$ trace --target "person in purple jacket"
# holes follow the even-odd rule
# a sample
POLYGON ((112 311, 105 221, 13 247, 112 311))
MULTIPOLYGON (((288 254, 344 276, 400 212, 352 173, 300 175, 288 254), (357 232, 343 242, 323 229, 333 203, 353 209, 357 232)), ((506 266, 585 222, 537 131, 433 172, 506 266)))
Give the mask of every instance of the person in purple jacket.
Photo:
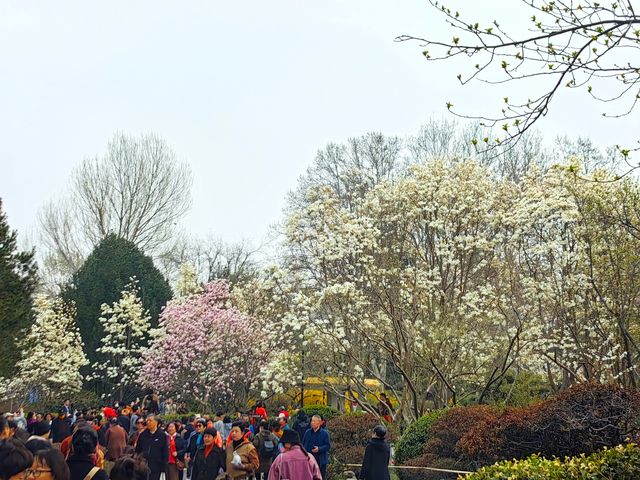
POLYGON ((300 438, 298 434, 294 429, 284 430, 281 440, 283 446, 283 450, 281 454, 277 456, 270 468, 268 476, 268 480, 322 480, 322 475, 319 467, 314 457, 307 452, 300 444, 300 438))

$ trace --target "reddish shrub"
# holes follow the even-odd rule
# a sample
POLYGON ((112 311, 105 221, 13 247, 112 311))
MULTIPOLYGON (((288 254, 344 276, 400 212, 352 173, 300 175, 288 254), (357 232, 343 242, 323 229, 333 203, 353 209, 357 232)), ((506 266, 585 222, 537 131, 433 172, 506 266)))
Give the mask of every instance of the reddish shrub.
POLYGON ((462 434, 457 446, 457 452, 464 459, 476 465, 486 465, 502 459, 523 458, 537 452, 548 457, 554 456, 561 457, 592 453, 606 446, 611 447, 624 442, 626 438, 634 435, 639 430, 640 396, 637 390, 630 390, 611 385, 586 384, 575 386, 548 400, 528 407, 508 409, 498 416, 476 424, 462 434))
POLYGON ((431 437, 427 443, 424 450, 425 454, 432 454, 440 457, 457 458, 458 456, 456 445, 463 435, 474 427, 479 424, 484 424, 498 417, 500 411, 497 407, 482 405, 462 407, 452 408, 441 417, 433 423, 430 429, 431 437))
MULTIPOLYGON (((341 416, 331 419, 327 422, 327 427, 331 436, 332 448, 331 456, 341 463, 360 463, 363 457, 365 448, 375 426, 380 424, 380 420, 375 416, 368 414, 352 414, 341 416)), ((391 430, 386 438, 390 441, 394 441, 393 433, 391 430)))
POLYGON ((498 416, 478 423, 462 435, 456 447, 457 453, 469 464, 482 465, 506 458, 513 458, 513 452, 519 448, 531 448, 538 443, 531 436, 531 432, 536 430, 535 423, 539 417, 540 404, 531 407, 521 408, 507 408, 498 416), (508 439, 515 439, 516 443, 512 445, 508 443, 508 439))

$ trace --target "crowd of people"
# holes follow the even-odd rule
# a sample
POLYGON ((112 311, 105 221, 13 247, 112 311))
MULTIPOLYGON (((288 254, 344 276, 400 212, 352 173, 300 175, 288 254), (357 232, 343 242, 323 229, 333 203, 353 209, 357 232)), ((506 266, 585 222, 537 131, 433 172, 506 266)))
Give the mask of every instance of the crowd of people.
MULTIPOLYGON (((327 468, 331 446, 331 440, 324 421, 318 414, 308 418, 303 410, 299 412, 294 423, 289 425, 289 410, 279 407, 275 420, 270 421, 265 406, 260 401, 248 412, 236 412, 232 417, 219 411, 216 415, 190 416, 165 422, 159 414, 160 406, 157 396, 150 392, 142 401, 126 405, 115 404, 97 409, 75 409, 67 399, 55 417, 32 412, 26 415, 21 411, 0 416, 0 480, 37 478, 41 480, 161 480, 219 480, 223 479, 280 480, 327 480, 327 468)), ((381 424, 374 431, 365 454, 361 478, 368 480, 388 480, 389 446, 385 441, 386 429, 381 424)))

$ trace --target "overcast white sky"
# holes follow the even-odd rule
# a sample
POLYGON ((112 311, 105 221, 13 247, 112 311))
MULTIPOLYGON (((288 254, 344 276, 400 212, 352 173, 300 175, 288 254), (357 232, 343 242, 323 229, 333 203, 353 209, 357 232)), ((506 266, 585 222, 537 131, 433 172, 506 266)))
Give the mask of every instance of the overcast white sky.
MULTIPOLYGON (((194 173, 193 208, 184 221, 185 230, 198 235, 211 234, 229 240, 251 238, 258 242, 281 214, 286 192, 294 188, 296 180, 324 144, 373 131, 403 135, 416 133, 424 121, 446 115, 445 101, 468 105, 470 111, 482 109, 487 96, 480 86, 462 89, 456 85, 457 66, 424 62, 419 44, 393 43, 399 34, 440 34, 450 37, 425 0, 282 0, 204 1, 114 0, 98 2, 0 0, 0 190, 11 226, 33 236, 37 211, 47 200, 64 193, 72 169, 85 157, 100 154, 115 131, 136 134, 155 131, 173 146, 179 158, 189 163, 194 173)), ((549 139, 558 134, 589 136, 598 144, 628 143, 636 138, 638 115, 617 122, 599 119, 601 108, 574 94, 560 98, 539 128, 549 139)), ((489 16, 494 13, 504 25, 522 23, 517 0, 451 1, 489 16)))

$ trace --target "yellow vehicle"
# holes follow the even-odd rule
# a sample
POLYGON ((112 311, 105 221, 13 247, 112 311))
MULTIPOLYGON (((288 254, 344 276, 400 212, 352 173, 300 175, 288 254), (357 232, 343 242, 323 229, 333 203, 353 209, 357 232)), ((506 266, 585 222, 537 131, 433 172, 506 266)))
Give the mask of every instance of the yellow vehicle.
MULTIPOLYGON (((358 402, 358 393, 350 390, 346 381, 335 377, 309 377, 304 380, 304 406, 318 405, 329 406, 343 413, 363 411, 358 402)), ((382 383, 375 379, 365 379, 364 384, 367 389, 378 394, 384 392, 384 387, 382 383)), ((378 398, 372 393, 368 393, 366 397, 367 403, 375 405, 378 403, 378 398)), ((300 405, 300 390, 299 388, 294 397, 297 404, 300 405)), ((389 395, 389 399, 393 405, 397 405, 397 400, 393 395, 389 395)))

